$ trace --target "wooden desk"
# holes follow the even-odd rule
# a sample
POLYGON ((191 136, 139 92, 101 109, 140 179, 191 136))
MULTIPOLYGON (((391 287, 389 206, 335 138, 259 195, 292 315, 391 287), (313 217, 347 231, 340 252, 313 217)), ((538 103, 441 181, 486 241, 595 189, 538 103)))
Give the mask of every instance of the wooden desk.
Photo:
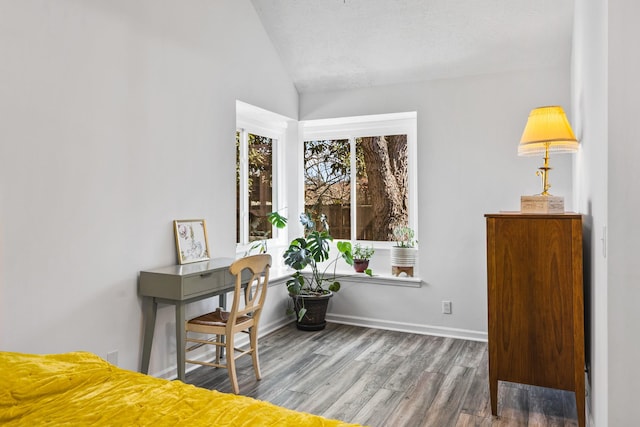
POLYGON ((178 380, 184 381, 185 375, 185 305, 196 301, 215 296, 219 297, 219 306, 226 306, 226 293, 234 289, 234 276, 229 273, 228 269, 234 258, 215 258, 208 261, 182 265, 175 265, 147 271, 141 271, 139 281, 139 294, 144 297, 144 334, 141 367, 141 372, 148 373, 149 364, 156 319, 157 307, 158 303, 170 304, 175 306, 176 332, 177 375, 178 380))

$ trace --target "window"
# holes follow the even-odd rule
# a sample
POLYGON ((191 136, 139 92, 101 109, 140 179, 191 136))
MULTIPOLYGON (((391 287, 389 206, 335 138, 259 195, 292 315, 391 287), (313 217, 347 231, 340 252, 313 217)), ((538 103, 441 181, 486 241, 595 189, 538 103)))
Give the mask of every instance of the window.
POLYGON ((284 139, 286 124, 282 117, 238 101, 237 105, 236 132, 236 238, 240 250, 246 250, 253 242, 267 240, 276 238, 274 229, 267 219, 267 215, 271 212, 283 208, 279 203, 283 201, 280 195, 284 191, 279 191, 280 180, 278 170, 278 148, 284 139))
POLYGON ((250 242, 272 238, 272 225, 266 220, 267 214, 273 211, 273 151, 276 140, 268 137, 251 133, 244 129, 238 129, 236 133, 236 149, 237 217, 237 243, 250 242), (241 219, 243 211, 247 213, 248 224, 244 225, 241 219), (246 186, 246 191, 241 190, 246 186))
POLYGON ((411 202, 416 200, 414 180, 410 179, 411 174, 415 175, 415 168, 410 160, 415 158, 416 122, 415 113, 312 121, 303 122, 304 148, 303 170, 304 178, 304 209, 316 218, 321 214, 327 215, 333 237, 341 239, 377 241, 391 241, 393 228, 399 224, 407 224, 415 229, 416 207, 411 202))

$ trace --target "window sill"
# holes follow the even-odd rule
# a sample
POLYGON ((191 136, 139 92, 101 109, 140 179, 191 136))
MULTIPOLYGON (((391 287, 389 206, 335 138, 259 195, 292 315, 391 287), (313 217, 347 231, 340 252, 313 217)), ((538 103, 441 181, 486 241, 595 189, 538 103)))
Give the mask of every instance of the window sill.
POLYGON ((363 273, 347 272, 343 274, 339 273, 341 277, 349 281, 373 285, 395 286, 420 288, 422 286, 422 282, 421 278, 417 277, 403 276, 381 275, 376 274, 369 276, 363 273))
MULTIPOLYGON (((373 285, 395 286, 419 288, 422 286, 422 279, 418 277, 383 275, 374 274, 373 276, 369 276, 363 273, 357 273, 353 271, 337 271, 336 275, 339 280, 354 282, 373 285)), ((270 284, 283 283, 296 271, 285 267, 286 268, 272 268, 270 271, 270 284)))

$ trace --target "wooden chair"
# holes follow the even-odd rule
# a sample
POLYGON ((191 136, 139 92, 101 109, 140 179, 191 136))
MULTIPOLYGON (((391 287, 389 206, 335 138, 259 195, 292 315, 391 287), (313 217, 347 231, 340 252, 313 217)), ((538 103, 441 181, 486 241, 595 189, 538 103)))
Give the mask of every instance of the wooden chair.
MULTIPOLYGON (((216 357, 215 362, 207 362, 187 359, 185 356, 185 361, 189 363, 226 368, 235 394, 239 394, 239 389, 235 366, 235 360, 244 355, 251 353, 256 379, 261 379, 258 355, 258 328, 260 316, 267 292, 270 265, 272 261, 271 255, 265 254, 243 257, 233 262, 229 269, 230 273, 235 276, 235 289, 231 311, 224 311, 219 308, 214 312, 196 317, 186 322, 186 343, 194 343, 185 349, 185 353, 205 345, 216 345, 216 357), (240 332, 249 333, 249 349, 235 348, 235 335, 240 332), (192 333, 212 335, 209 339, 193 337, 192 333), (249 282, 243 281, 243 273, 246 269, 250 274, 249 282), (221 363, 221 351, 224 347, 225 351, 226 363, 221 363)), ((245 272, 244 278, 248 277, 245 272)))

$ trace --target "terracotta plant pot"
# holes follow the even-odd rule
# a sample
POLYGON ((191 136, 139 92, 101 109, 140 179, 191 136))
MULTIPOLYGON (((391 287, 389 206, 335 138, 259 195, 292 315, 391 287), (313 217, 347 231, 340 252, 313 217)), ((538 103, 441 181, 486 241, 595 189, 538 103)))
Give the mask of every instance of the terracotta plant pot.
POLYGON ((354 259, 353 262, 353 266, 356 272, 360 273, 364 273, 366 269, 367 269, 369 264, 369 260, 365 259, 354 259))

